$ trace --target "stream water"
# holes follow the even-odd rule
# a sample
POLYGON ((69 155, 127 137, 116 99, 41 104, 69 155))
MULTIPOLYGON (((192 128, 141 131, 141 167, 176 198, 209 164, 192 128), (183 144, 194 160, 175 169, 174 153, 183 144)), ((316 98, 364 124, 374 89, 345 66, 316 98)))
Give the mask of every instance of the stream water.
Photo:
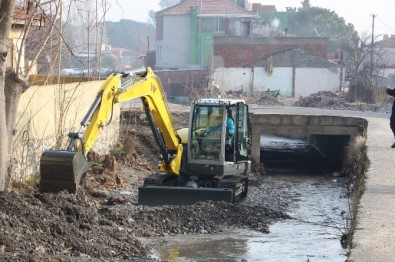
POLYGON ((340 239, 345 229, 347 221, 345 219, 348 209, 347 198, 343 197, 346 193, 344 188, 333 179, 329 179, 323 175, 273 175, 267 177, 268 183, 276 183, 283 196, 292 199, 292 203, 290 215, 296 219, 282 221, 271 225, 269 235, 246 230, 237 230, 211 235, 192 235, 168 237, 165 244, 154 252, 154 257, 164 261, 277 261, 281 262, 294 261, 345 261, 347 257, 347 249, 342 248, 340 239))
MULTIPOLYGON (((343 248, 340 242, 342 234, 346 231, 349 208, 346 189, 342 184, 338 183, 336 178, 321 171, 313 173, 309 172, 293 173, 278 172, 271 170, 265 177, 264 183, 275 189, 277 194, 289 202, 289 215, 294 218, 275 223, 269 226, 270 234, 265 234, 247 230, 236 229, 231 231, 210 235, 189 235, 166 237, 166 244, 156 249, 153 256, 162 261, 266 261, 270 262, 329 261, 334 262, 347 260, 347 249, 343 248)), ((292 159, 299 165, 319 164, 319 157, 309 150, 310 146, 303 141, 272 138, 261 140, 261 148, 283 148, 280 154, 291 152, 291 156, 283 155, 277 159, 292 159), (306 157, 310 154, 314 157, 306 157)), ((271 149, 267 152, 274 152, 271 149)))

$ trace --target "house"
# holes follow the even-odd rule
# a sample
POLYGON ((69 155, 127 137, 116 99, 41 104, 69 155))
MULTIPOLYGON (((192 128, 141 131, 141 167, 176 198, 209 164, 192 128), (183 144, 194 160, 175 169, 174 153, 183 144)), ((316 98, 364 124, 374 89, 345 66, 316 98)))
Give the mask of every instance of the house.
POLYGON ((274 54, 264 59, 254 61, 251 67, 253 70, 253 78, 252 80, 253 92, 261 92, 269 90, 279 90, 279 94, 283 96, 293 96, 291 97, 307 96, 322 91, 340 91, 340 87, 342 87, 344 82, 345 68, 338 64, 318 56, 314 56, 301 49, 293 49, 274 54))
POLYGON ((25 61, 25 48, 23 42, 23 35, 25 24, 31 21, 31 25, 38 27, 43 26, 44 20, 43 15, 32 14, 29 3, 26 8, 18 5, 15 6, 13 17, 13 22, 11 27, 10 36, 11 42, 9 54, 6 61, 7 66, 13 67, 17 72, 24 74, 26 71, 26 69, 29 65, 29 61, 25 61))
POLYGON ((278 33, 280 29, 267 19, 260 18, 257 13, 262 12, 276 16, 276 10, 274 6, 248 5, 249 11, 224 0, 185 0, 180 3, 156 14, 157 32, 156 41, 155 68, 162 81, 165 90, 172 96, 190 96, 194 93, 204 94, 200 88, 219 93, 223 95, 228 92, 242 93, 246 95, 252 95, 256 92, 271 90, 279 90, 280 94, 286 96, 304 96, 324 90, 329 91, 340 90, 344 83, 344 66, 340 63, 335 63, 328 60, 329 39, 321 37, 290 37, 278 33), (194 77, 194 81, 174 76, 162 78, 169 70, 183 75, 196 70, 203 70, 201 78, 194 77))
POLYGON ((261 92, 271 90, 278 90, 281 96, 306 96, 319 91, 333 91, 340 90, 344 83, 344 67, 340 64, 331 62, 327 59, 328 49, 328 41, 326 38, 290 37, 246 38, 240 39, 236 38, 215 37, 214 41, 213 66, 213 78, 215 83, 219 88, 222 94, 231 91, 241 93, 248 95, 252 95, 256 92, 261 92))
POLYGON ((288 20, 289 18, 290 13, 295 12, 297 11, 295 10, 297 9, 288 7, 285 12, 278 12, 275 6, 273 5, 263 5, 259 3, 252 3, 248 5, 248 9, 258 14, 262 19, 264 21, 272 26, 275 30, 275 35, 278 36, 283 35, 287 35, 288 20))
POLYGON ((378 57, 378 58, 374 59, 377 61, 381 60, 379 65, 380 69, 380 75, 384 77, 386 77, 395 78, 395 35, 384 35, 382 40, 375 43, 375 52, 378 57))
POLYGON ((211 61, 213 41, 213 36, 243 36, 247 37, 268 35, 271 29, 267 24, 263 22, 257 14, 235 5, 229 1, 223 0, 185 0, 180 3, 156 13, 156 69, 165 70, 207 69, 211 67, 211 61))

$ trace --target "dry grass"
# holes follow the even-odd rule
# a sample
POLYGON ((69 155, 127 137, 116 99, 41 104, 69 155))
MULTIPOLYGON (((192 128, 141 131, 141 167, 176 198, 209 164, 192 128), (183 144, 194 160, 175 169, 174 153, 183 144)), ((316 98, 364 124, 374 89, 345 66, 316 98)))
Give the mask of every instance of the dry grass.
POLYGON ((365 190, 365 175, 370 165, 370 161, 368 158, 367 154, 366 137, 360 136, 356 136, 349 143, 347 152, 345 158, 344 167, 349 175, 350 185, 349 183, 350 197, 351 200, 350 205, 350 227, 347 233, 343 236, 345 244, 350 247, 352 246, 352 238, 356 225, 356 217, 360 200, 365 190))
POLYGON ((363 178, 370 165, 370 162, 367 156, 366 137, 360 136, 355 136, 348 145, 348 149, 346 154, 344 166, 347 170, 349 174, 357 178, 363 178))

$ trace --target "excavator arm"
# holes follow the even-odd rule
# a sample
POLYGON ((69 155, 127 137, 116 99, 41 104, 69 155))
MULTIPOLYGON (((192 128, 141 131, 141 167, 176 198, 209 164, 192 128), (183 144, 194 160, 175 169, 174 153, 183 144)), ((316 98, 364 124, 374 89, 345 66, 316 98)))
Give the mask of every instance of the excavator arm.
POLYGON ((81 123, 80 129, 76 132, 69 133, 70 142, 66 150, 47 150, 42 154, 40 162, 40 172, 41 176, 40 187, 40 191, 45 192, 54 192, 64 190, 71 192, 76 192, 78 187, 81 176, 88 170, 89 166, 86 160, 86 155, 92 148, 101 131, 112 118, 114 104, 119 103, 123 103, 137 98, 141 98, 148 119, 156 141, 160 147, 162 158, 159 168, 160 171, 172 175, 178 175, 180 170, 182 151, 182 147, 180 139, 173 124, 161 83, 150 67, 142 70, 131 72, 131 78, 124 83, 121 83, 121 78, 127 76, 126 74, 113 74, 106 79, 99 90, 95 99, 81 123))
POLYGON ((116 103, 122 103, 137 98, 141 98, 156 141, 160 148, 163 160, 160 165, 160 171, 178 175, 180 169, 182 153, 182 146, 180 137, 178 135, 173 123, 164 92, 159 80, 150 68, 147 68, 146 73, 141 75, 141 78, 132 78, 133 83, 131 88, 126 88, 117 93, 115 99, 116 103))

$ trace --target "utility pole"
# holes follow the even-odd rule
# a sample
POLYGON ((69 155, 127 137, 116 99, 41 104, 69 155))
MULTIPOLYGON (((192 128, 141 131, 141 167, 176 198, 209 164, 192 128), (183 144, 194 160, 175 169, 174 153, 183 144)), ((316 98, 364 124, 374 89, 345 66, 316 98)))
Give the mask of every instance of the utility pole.
POLYGON ((376 15, 374 14, 372 14, 372 32, 371 49, 371 59, 370 63, 371 61, 370 68, 370 80, 372 80, 373 70, 373 53, 374 49, 373 51, 374 45, 374 23, 376 15))

